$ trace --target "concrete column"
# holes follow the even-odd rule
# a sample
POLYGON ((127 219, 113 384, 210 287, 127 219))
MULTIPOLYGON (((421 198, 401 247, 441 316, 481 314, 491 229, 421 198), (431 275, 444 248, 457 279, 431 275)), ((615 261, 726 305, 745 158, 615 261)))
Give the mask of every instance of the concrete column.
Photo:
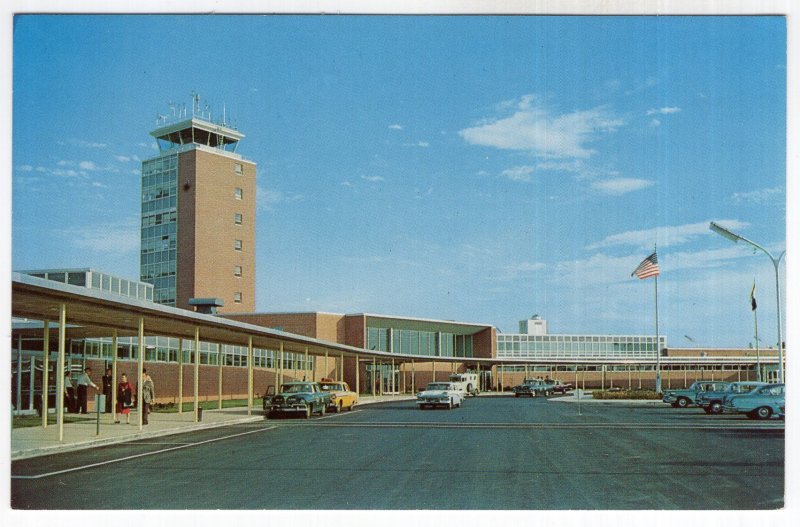
POLYGON ((223 406, 222 400, 223 396, 223 366, 222 347, 220 343, 216 343, 217 350, 218 372, 218 409, 221 410, 223 406))
MULTIPOLYGON (((17 340, 17 354, 16 361, 17 365, 16 378, 17 378, 16 385, 16 389, 13 394, 14 399, 15 397, 14 405, 17 411, 21 410, 22 396, 21 397, 22 391, 22 348, 21 333, 17 340)), ((31 371, 33 371, 32 367, 31 371)))
POLYGON ((146 349, 144 339, 144 317, 140 316, 138 324, 138 350, 137 373, 137 407, 138 427, 141 432, 143 425, 143 404, 142 399, 143 383, 142 381, 144 365, 144 357, 146 349))
MULTIPOLYGON (((327 378, 330 373, 329 368, 329 356, 327 348, 325 352, 325 357, 324 376, 327 378)), ((335 372, 334 370, 333 380, 337 380, 338 376, 338 370, 336 367, 336 362, 334 359, 335 372)))
POLYGON ((66 336, 66 304, 62 303, 59 307, 58 350, 58 359, 56 377, 57 401, 58 440, 63 442, 64 408, 64 384, 66 336))
POLYGON ((400 368, 402 372, 401 383, 401 389, 403 394, 405 394, 407 390, 406 389, 406 377, 405 372, 404 363, 400 365, 400 368))
POLYGON ((252 336, 248 336, 248 385, 247 408, 247 412, 248 416, 252 414, 253 392, 253 343, 252 336))
POLYGON ((411 377, 412 391, 416 393, 415 373, 415 364, 413 358, 411 361, 412 370, 411 373, 411 377))
POLYGON ((308 346, 305 346, 304 351, 304 380, 314 381, 312 372, 311 374, 311 369, 308 358, 309 360, 308 346))
POLYGON ((111 402, 112 410, 112 423, 116 421, 117 390, 118 359, 118 331, 113 329, 112 338, 112 390, 111 394, 112 404, 111 402))
POLYGON ((688 371, 686 365, 684 365, 684 388, 685 388, 689 385, 687 384, 688 378, 688 371))
POLYGON ((183 352, 183 338, 179 337, 178 342, 178 363, 179 367, 178 378, 178 413, 181 414, 183 413, 182 407, 183 405, 183 367, 184 363, 183 352))
POLYGON ((628 389, 631 390, 632 386, 631 368, 629 364, 627 367, 628 373, 628 389))
POLYGON ((199 422, 199 374, 200 352, 200 336, 199 327, 195 327, 194 348, 194 376, 193 380, 194 416, 194 421, 199 422))
POLYGON ((638 366, 637 364, 638 380, 638 388, 641 389, 642 389, 642 373, 641 364, 639 364, 638 366))
POLYGON ((344 381, 344 356, 342 352, 340 355, 340 360, 338 366, 337 364, 338 376, 338 380, 340 381, 344 381))
POLYGON ((375 386, 376 365, 376 361, 374 357, 373 356, 373 361, 372 365, 373 365, 372 373, 370 381, 371 387, 371 392, 373 397, 377 396, 376 395, 375 386))
POLYGON ((504 390, 505 383, 504 382, 505 365, 501 365, 499 366, 501 375, 500 376, 500 381, 501 379, 500 386, 500 390, 501 394, 504 390))
POLYGON ((280 341, 279 352, 278 365, 279 371, 279 375, 277 384, 276 389, 276 393, 278 393, 281 384, 283 384, 283 377, 284 373, 283 371, 284 361, 283 363, 284 355, 284 343, 280 341))
POLYGON ((42 414, 42 427, 47 428, 48 412, 49 371, 49 344, 50 334, 49 321, 45 320, 43 330, 43 370, 42 393, 42 402, 41 406, 42 414))
POLYGON ((355 358, 355 365, 356 381, 356 385, 355 390, 357 394, 360 394, 360 360, 358 355, 356 353, 355 358))
POLYGON ((391 388, 392 394, 393 396, 397 393, 395 370, 395 359, 392 359, 391 366, 392 364, 391 377, 391 388))
POLYGON ((432 382, 436 382, 436 365, 435 361, 432 361, 432 382))
POLYGON ((525 365, 525 379, 528 379, 529 377, 529 367, 527 363, 525 365))

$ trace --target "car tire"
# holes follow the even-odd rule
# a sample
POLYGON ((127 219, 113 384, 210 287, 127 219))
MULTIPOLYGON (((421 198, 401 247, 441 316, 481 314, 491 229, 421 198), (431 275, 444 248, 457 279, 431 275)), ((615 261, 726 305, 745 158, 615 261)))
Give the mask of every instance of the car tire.
POLYGON ((709 415, 712 414, 711 407, 703 407, 704 412, 709 415))
POLYGON ((678 408, 678 403, 676 402, 672 402, 674 403, 670 403, 673 408, 678 408))
POLYGON ((342 409, 342 404, 340 400, 335 406, 334 408, 334 412, 337 413, 341 413, 342 409))
POLYGON ((764 406, 756 409, 752 412, 755 418, 759 420, 765 420, 769 419, 772 415, 772 410, 769 406, 764 406))
POLYGON ((708 413, 715 415, 720 414, 723 412, 722 406, 720 402, 716 401, 714 401, 709 405, 708 409, 708 413))
POLYGON ((520 394, 519 393, 515 393, 515 397, 520 397, 520 394))
POLYGON ((676 403, 678 408, 684 408, 688 407, 690 402, 689 401, 686 397, 681 397, 677 399, 676 403))
POLYGON ((320 417, 321 416, 324 416, 326 413, 326 404, 323 403, 319 412, 320 417))

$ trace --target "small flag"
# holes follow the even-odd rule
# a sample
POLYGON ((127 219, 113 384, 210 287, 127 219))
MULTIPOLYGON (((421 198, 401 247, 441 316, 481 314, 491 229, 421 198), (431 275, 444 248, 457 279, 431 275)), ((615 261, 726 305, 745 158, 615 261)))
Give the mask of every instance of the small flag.
POLYGON ((751 306, 751 308, 754 312, 757 308, 757 303, 755 298, 755 294, 756 286, 754 281, 751 291, 750 296, 751 306))
POLYGON ((631 276, 636 275, 639 279, 643 279, 659 275, 660 271, 656 251, 642 261, 639 265, 631 274, 631 276))

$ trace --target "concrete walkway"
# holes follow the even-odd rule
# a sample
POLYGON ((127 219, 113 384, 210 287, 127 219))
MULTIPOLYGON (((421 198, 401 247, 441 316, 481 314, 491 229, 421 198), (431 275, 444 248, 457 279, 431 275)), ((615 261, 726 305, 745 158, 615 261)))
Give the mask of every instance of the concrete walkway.
MULTIPOLYGON (((38 426, 11 428, 11 460, 15 460, 60 453, 148 438, 154 438, 198 430, 215 428, 243 423, 264 421, 264 415, 259 401, 257 406, 252 407, 249 417, 245 407, 230 408, 219 410, 202 410, 202 421, 195 423, 193 411, 181 413, 168 413, 152 412, 149 417, 149 424, 144 426, 139 430, 137 412, 132 412, 130 416, 131 424, 126 424, 123 415, 119 424, 113 424, 111 414, 101 414, 98 435, 96 414, 81 415, 73 414, 66 414, 67 418, 80 420, 64 424, 63 441, 58 441, 58 425, 50 423, 46 428, 38 426)), ((379 403, 414 400, 413 395, 388 395, 372 397, 362 395, 357 407, 379 403)))

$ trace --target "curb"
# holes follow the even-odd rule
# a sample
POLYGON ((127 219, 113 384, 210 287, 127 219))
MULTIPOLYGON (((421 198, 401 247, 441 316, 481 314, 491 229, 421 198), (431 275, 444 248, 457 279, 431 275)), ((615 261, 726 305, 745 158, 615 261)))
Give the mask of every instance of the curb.
POLYGON ((558 402, 576 404, 582 403, 589 404, 604 404, 632 406, 662 406, 666 403, 660 400, 619 399, 594 399, 590 397, 578 399, 573 396, 568 397, 564 397, 548 399, 548 402, 558 402))

